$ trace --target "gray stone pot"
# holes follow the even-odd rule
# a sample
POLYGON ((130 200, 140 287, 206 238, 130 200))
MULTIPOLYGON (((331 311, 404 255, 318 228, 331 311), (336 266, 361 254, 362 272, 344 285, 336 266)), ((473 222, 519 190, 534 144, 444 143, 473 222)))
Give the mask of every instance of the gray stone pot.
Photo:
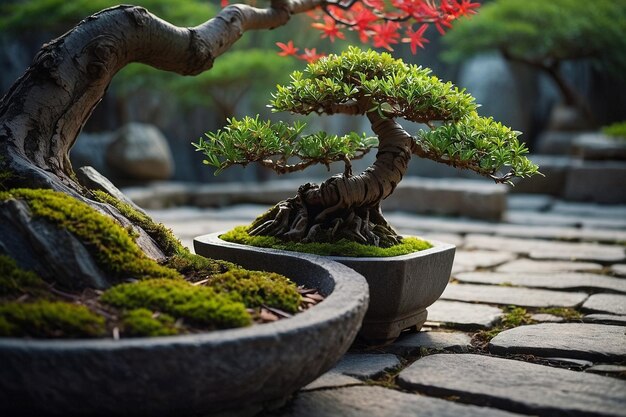
MULTIPOLYGON (((366 314, 359 334, 362 338, 375 343, 385 343, 396 339, 404 329, 411 328, 419 331, 427 317, 426 309, 440 297, 449 281, 455 252, 455 245, 430 240, 433 248, 401 256, 380 258, 328 257, 353 269, 365 277, 369 286, 370 297, 369 308, 366 314)), ((276 255, 289 256, 306 256, 299 253, 254 247, 226 242, 217 237, 222 233, 215 233, 196 238, 193 243, 196 253, 238 263, 252 269, 264 269, 276 262, 276 255)))
MULTIPOLYGON (((157 415, 162 416, 207 415, 221 410, 244 409, 248 412, 259 411, 263 406, 279 403, 332 367, 350 346, 358 331, 368 303, 368 287, 362 276, 345 266, 320 257, 264 253, 258 262, 241 262, 244 266, 283 273, 299 284, 318 289, 327 298, 315 307, 291 318, 246 328, 224 330, 194 335, 116 340, 48 340, 0 339, 0 415, 157 415)), ((198 252, 220 257, 207 247, 198 252)))

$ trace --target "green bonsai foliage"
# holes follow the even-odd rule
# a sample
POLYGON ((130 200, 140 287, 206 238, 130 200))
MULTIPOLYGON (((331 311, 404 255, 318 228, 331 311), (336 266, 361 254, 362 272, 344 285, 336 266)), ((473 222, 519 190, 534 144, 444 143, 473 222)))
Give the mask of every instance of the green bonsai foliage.
POLYGON ((334 114, 367 115, 378 140, 352 132, 343 136, 329 135, 324 132, 303 135, 304 123, 265 122, 255 118, 231 119, 229 125, 193 145, 206 156, 205 164, 214 166, 218 172, 232 165, 258 162, 280 173, 298 171, 317 163, 327 165, 335 161, 345 161, 345 174, 333 177, 319 186, 310 184, 301 187, 296 197, 280 203, 253 224, 249 231, 252 236, 274 236, 283 240, 301 242, 336 242, 343 239, 383 247, 393 246, 401 241, 381 215, 379 203, 391 194, 405 173, 411 154, 461 168, 470 169, 500 182, 509 182, 514 177, 524 177, 538 174, 538 168, 525 157, 529 150, 518 141, 519 133, 489 118, 479 117, 473 97, 448 82, 443 82, 432 75, 429 69, 407 64, 386 54, 352 47, 340 55, 331 55, 309 64, 303 72, 295 71, 288 86, 279 85, 271 103, 272 111, 287 111, 298 114, 334 114), (378 145, 377 161, 363 174, 352 176, 350 160, 358 158, 378 145), (398 118, 426 124, 429 128, 412 137, 396 122, 398 118))
POLYGON ((626 3, 622 1, 608 0, 599 0, 591 2, 576 0, 495 0, 483 6, 478 14, 470 19, 460 20, 444 39, 449 48, 443 55, 446 60, 457 60, 469 57, 480 52, 499 51, 508 59, 528 64, 542 70, 553 79, 560 90, 566 103, 584 108, 585 104, 582 99, 564 79, 559 71, 560 64, 567 60, 589 60, 598 68, 610 71, 622 77, 626 72, 626 39, 623 35, 626 30, 626 3))
POLYGON ((0 337, 45 337, 49 338, 64 337, 100 337, 105 335, 105 322, 104 318, 90 311, 87 307, 64 302, 57 302, 42 300, 31 302, 22 303, 18 302, 10 302, 0 303, 0 337))
POLYGON ((400 244, 385 248, 370 245, 366 245, 344 239, 337 242, 331 243, 324 242, 320 243, 312 242, 308 243, 286 242, 271 236, 251 236, 248 231, 249 228, 245 226, 238 226, 219 237, 222 239, 231 242, 252 246, 315 254, 325 256, 370 257, 390 257, 403 255, 427 249, 433 246, 429 242, 413 237, 405 237, 400 244))
POLYGON ((212 288, 194 285, 183 280, 153 279, 131 283, 117 285, 106 291, 101 297, 101 301, 118 308, 133 309, 143 308, 168 314, 172 316, 214 329, 219 329, 245 326, 251 324, 251 319, 239 295, 232 293, 228 294, 218 293, 212 288))

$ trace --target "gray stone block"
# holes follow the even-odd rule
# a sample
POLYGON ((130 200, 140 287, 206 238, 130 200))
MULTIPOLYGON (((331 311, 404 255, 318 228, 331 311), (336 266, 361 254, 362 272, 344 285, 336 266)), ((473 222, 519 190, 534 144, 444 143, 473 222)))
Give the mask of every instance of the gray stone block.
POLYGON ((337 364, 331 371, 332 372, 346 375, 358 378, 363 380, 376 378, 381 376, 387 372, 399 367, 401 363, 397 356, 392 354, 379 354, 357 353, 347 353, 337 364))
POLYGON ((626 315, 626 295, 616 294, 609 294, 602 293, 598 294, 594 294, 587 299, 582 307, 585 311, 600 313, 605 313, 619 315, 626 315))
POLYGON ((599 132, 592 132, 578 135, 574 140, 572 152, 578 156, 586 160, 626 160, 626 142, 617 138, 613 138, 599 132))
POLYGON ((582 317, 583 322, 594 323, 609 324, 626 326, 626 315, 621 315, 605 314, 595 313, 593 314, 589 314, 582 317))
POLYGON ((626 187, 624 184, 624 178, 626 178, 626 162, 585 162, 584 164, 572 166, 568 172, 563 196, 566 200, 579 201, 588 201, 606 204, 622 204, 626 203, 626 187))
POLYGON ((452 301, 439 300, 429 307, 429 321, 441 323, 454 327, 462 329, 473 330, 492 327, 502 316, 502 311, 498 308, 490 306, 478 304, 452 301))
POLYGON ((535 415, 602 416, 626 416, 626 382, 607 377, 512 360, 479 355, 460 354, 456 355, 438 354, 425 357, 417 361, 400 373, 397 381, 402 387, 431 395, 443 397, 456 396, 463 402, 484 404, 512 411, 535 415))
POLYGON ((511 193, 536 194, 541 194, 560 197, 566 183, 567 173, 572 162, 571 158, 562 156, 542 155, 531 155, 530 158, 533 162, 539 165, 539 170, 545 176, 536 175, 532 177, 514 180, 515 186, 511 188, 511 193))
POLYGON ((500 266, 495 269, 499 272, 524 273, 551 273, 562 272, 585 271, 600 271, 603 266, 597 263, 565 261, 541 261, 526 259, 519 259, 500 266))
POLYGON ((544 323, 533 325, 521 326, 501 332, 490 341, 489 346, 490 352, 497 355, 522 354, 533 355, 543 357, 558 357, 607 362, 623 361, 626 356, 626 335, 623 327, 599 324, 575 323, 544 323))
POLYGON ((471 343, 471 337, 465 333, 457 332, 434 332, 436 331, 427 332, 423 332, 403 334, 392 344, 384 348, 385 351, 397 354, 403 356, 418 354, 424 349, 447 350, 459 353, 463 353, 467 352, 471 343))

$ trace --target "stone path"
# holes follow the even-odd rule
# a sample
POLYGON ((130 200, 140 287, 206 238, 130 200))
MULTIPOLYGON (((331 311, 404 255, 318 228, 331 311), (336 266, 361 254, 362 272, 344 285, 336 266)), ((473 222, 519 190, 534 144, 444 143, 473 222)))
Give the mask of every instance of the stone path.
MULTIPOLYGON (((420 333, 406 332, 392 344, 384 347, 366 347, 358 342, 336 367, 302 389, 283 407, 264 414, 277 417, 340 416, 494 416, 525 415, 626 416, 626 211, 626 207, 560 202, 550 197, 516 195, 509 197, 509 211, 500 223, 454 218, 443 218, 397 212, 388 213, 387 218, 399 231, 455 243, 458 248, 450 284, 441 299, 429 308, 428 320, 420 333)), ((173 229, 185 245, 190 245, 194 236, 245 224, 268 207, 263 205, 241 205, 222 209, 177 208, 150 211, 153 216, 173 229)))

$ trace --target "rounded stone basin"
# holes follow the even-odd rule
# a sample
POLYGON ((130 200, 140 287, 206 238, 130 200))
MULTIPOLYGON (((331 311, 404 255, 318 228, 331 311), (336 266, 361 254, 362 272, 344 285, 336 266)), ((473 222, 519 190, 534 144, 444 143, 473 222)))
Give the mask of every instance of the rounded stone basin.
MULTIPOLYGON (((368 304, 368 286, 363 277, 346 266, 317 256, 273 254, 265 252, 259 261, 241 262, 244 267, 276 272, 286 275, 300 285, 317 289, 327 298, 316 306, 291 318, 245 328, 223 330, 192 335, 132 339, 52 340, 0 339, 0 415, 163 415, 195 415, 237 408, 254 410, 283 401, 293 392, 312 381, 334 365, 350 346, 359 329, 368 304)), ((219 253, 210 252, 211 257, 220 258, 219 253)))

